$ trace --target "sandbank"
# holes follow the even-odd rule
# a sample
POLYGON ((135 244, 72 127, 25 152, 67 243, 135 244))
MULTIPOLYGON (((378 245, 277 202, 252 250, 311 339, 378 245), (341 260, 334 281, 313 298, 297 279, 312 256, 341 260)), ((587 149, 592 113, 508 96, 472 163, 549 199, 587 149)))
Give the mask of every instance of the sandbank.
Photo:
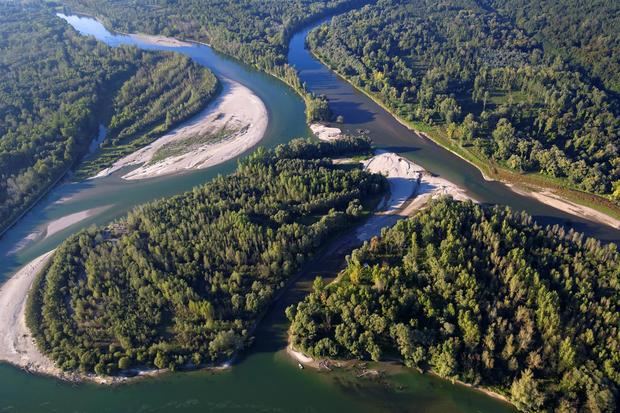
POLYGON ((222 94, 208 108, 186 123, 141 149, 115 162, 112 166, 101 171, 93 178, 104 177, 128 166, 138 166, 121 177, 124 179, 131 180, 143 179, 172 174, 190 170, 208 168, 238 156, 257 144, 263 137, 267 129, 268 115, 265 105, 250 89, 236 82, 224 78, 222 94), (159 149, 182 143, 187 140, 188 145, 184 153, 153 161, 159 149), (224 131, 230 131, 229 135, 215 141, 192 144, 191 140, 197 137, 222 134, 224 131))

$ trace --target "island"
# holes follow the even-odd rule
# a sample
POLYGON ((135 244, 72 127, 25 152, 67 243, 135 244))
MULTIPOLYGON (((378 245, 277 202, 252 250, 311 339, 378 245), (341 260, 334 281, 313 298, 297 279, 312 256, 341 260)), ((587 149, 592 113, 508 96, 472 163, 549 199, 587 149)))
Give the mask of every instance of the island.
POLYGON ((576 232, 555 226, 540 227, 527 214, 515 212, 505 207, 488 207, 444 198, 433 200, 427 208, 409 219, 403 220, 351 253, 346 267, 333 283, 326 285, 320 277, 315 280, 312 292, 299 304, 288 308, 290 343, 302 364, 325 359, 399 360, 408 366, 484 388, 490 393, 504 395, 521 411, 615 411, 620 380, 620 342, 618 336, 620 317, 620 257, 615 244, 603 245, 576 232))
POLYGON ((387 189, 384 177, 364 171, 360 166, 333 163, 328 157, 367 153, 371 149, 369 139, 348 137, 338 141, 314 143, 297 140, 269 151, 260 149, 241 161, 235 174, 220 177, 185 194, 144 205, 120 221, 80 231, 59 246, 48 266, 34 281, 26 310, 26 321, 39 347, 61 370, 100 375, 134 375, 142 370, 191 368, 226 363, 252 342, 252 331, 276 293, 283 288, 300 267, 327 239, 366 215, 387 189))

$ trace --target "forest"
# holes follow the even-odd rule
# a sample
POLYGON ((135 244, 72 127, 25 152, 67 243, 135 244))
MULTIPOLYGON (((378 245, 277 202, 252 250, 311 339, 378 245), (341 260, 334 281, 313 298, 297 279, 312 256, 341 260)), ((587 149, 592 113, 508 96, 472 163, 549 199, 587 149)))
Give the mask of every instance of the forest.
POLYGON ((273 1, 251 0, 132 0, 128 1, 108 0, 68 0, 62 3, 70 7, 67 12, 78 11, 93 14, 104 21, 108 27, 126 32, 142 32, 194 40, 207 43, 217 50, 279 78, 295 89, 306 100, 308 121, 329 120, 330 114, 326 100, 307 91, 299 78, 295 69, 287 64, 286 55, 290 36, 304 25, 330 14, 347 10, 367 3, 371 0, 291 0, 273 1))
POLYGON ((58 248, 48 269, 37 277, 27 304, 27 322, 41 349, 63 369, 111 375, 133 368, 186 368, 225 362, 251 343, 254 326, 277 292, 327 239, 366 215, 388 187, 383 176, 367 173, 359 167, 332 164, 330 156, 366 154, 371 148, 368 138, 348 138, 331 143, 296 140, 268 151, 261 148, 240 162, 234 174, 219 177, 187 193, 139 207, 123 219, 103 227, 92 227, 73 235, 58 248))
POLYGON ((613 0, 593 0, 586 2, 575 0, 549 0, 543 1, 521 0, 480 0, 486 7, 492 7, 503 15, 509 17, 520 27, 543 44, 545 51, 566 58, 586 69, 591 77, 600 81, 607 88, 617 93, 620 93, 620 37, 617 32, 620 25, 620 2, 613 0))
POLYGON ((77 164, 88 152, 91 142, 97 137, 100 124, 110 125, 102 150, 77 173, 80 178, 110 163, 117 157, 147 143, 179 122, 198 112, 217 91, 217 81, 212 73, 184 57, 167 53, 144 52, 128 47, 110 48, 93 39, 81 36, 62 20, 54 16, 54 11, 40 4, 24 5, 4 1, 0 5, 0 131, 0 232, 5 229, 56 182, 77 164))
POLYGON ((289 333, 293 346, 316 358, 350 358, 370 360, 400 359, 407 366, 433 372, 447 379, 457 379, 504 394, 522 411, 591 412, 616 412, 620 377, 620 257, 615 244, 602 245, 596 240, 557 226, 540 227, 528 215, 497 206, 488 207, 440 198, 414 217, 402 221, 366 243, 347 258, 347 265, 334 282, 327 285, 320 277, 315 280, 312 292, 298 305, 287 308, 287 315, 292 322, 289 333))
POLYGON ((311 49, 319 58, 354 84, 382 102, 393 112, 409 122, 433 126, 458 147, 470 154, 469 158, 483 159, 519 174, 537 173, 571 188, 605 196, 620 203, 620 103, 616 92, 618 52, 612 47, 608 59, 597 59, 608 44, 605 39, 613 36, 612 46, 620 39, 614 19, 618 20, 617 2, 596 1, 585 17, 579 15, 584 6, 582 1, 564 9, 564 1, 484 0, 381 0, 376 3, 334 18, 332 23, 315 29, 308 38, 311 49), (564 18, 574 22, 587 21, 568 37, 562 37, 567 31, 562 19, 548 14, 561 7, 564 18), (559 38, 566 43, 580 44, 569 37, 591 29, 589 40, 582 47, 565 45, 559 38), (515 16, 493 9, 495 4, 519 15, 515 16), (545 37, 550 30, 558 33, 547 42, 545 37), (595 21, 586 20, 593 14, 604 16, 595 21), (538 15, 538 3, 546 12, 538 15), (597 41, 598 50, 587 46, 597 41))

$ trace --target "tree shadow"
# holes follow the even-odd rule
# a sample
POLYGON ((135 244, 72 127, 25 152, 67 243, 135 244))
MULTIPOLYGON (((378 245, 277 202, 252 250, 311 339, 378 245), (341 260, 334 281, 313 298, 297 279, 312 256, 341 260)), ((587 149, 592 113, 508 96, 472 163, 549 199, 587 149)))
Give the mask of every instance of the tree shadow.
POLYGON ((355 125, 369 123, 375 120, 376 114, 370 111, 362 108, 362 103, 347 101, 330 101, 329 104, 334 117, 336 117, 340 115, 344 117, 344 123, 350 125, 355 125))

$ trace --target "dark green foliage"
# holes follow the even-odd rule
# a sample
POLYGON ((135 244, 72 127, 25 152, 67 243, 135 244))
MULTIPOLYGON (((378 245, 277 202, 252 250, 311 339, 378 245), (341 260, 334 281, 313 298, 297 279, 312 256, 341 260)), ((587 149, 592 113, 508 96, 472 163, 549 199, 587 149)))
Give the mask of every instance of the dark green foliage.
POLYGON ((615 245, 601 246, 598 241, 558 227, 539 227, 529 216, 498 207, 490 208, 445 199, 432 202, 427 210, 384 231, 381 238, 374 238, 352 254, 347 267, 336 282, 328 286, 316 281, 312 294, 286 312, 292 322, 290 333, 294 345, 313 356, 376 359, 396 354, 409 366, 432 370, 445 378, 457 378, 477 385, 492 386, 506 391, 522 411, 535 411, 553 408, 559 411, 614 412, 620 380, 620 258, 615 245))
POLYGON ((198 113, 215 96, 219 86, 216 77, 208 70, 184 56, 166 54, 167 58, 162 58, 162 54, 145 53, 142 59, 141 66, 122 86, 114 97, 112 104, 112 115, 104 142, 101 149, 94 158, 88 160, 81 165, 78 171, 78 177, 88 177, 111 165, 116 159, 129 154, 151 142, 183 121, 198 113))
POLYGON ((578 0, 481 0, 488 7, 493 7, 500 13, 513 19, 517 25, 533 36, 545 46, 545 51, 569 59, 584 68, 593 77, 599 79, 610 89, 620 93, 620 2, 613 0, 592 0, 585 2, 578 0))
MULTIPOLYGON (((620 112, 616 95, 607 91, 570 60, 564 60, 561 53, 548 52, 541 39, 530 35, 505 16, 472 0, 445 1, 441 0, 381 0, 376 4, 335 18, 332 24, 318 28, 309 35, 309 44, 314 53, 353 83, 376 96, 398 115, 408 120, 444 125, 449 137, 461 145, 518 172, 538 172, 562 180, 572 187, 593 193, 612 195, 614 183, 620 181, 620 112)), ((617 28, 607 28, 612 58, 603 62, 617 62, 617 52, 613 51, 620 38, 617 28)), ((534 2, 522 0, 497 0, 508 8, 513 3, 564 3, 560 1, 534 2)), ((599 39, 596 54, 606 50, 607 40, 599 39)), ((543 25, 552 25, 558 15, 546 15, 543 25)), ((606 69, 611 83, 618 72, 606 69)), ((606 8, 597 6, 595 13, 604 15, 606 8)), ((570 32, 565 25, 557 24, 556 29, 570 32)), ((581 19, 574 7, 572 20, 581 19)))
POLYGON ((110 48, 92 39, 83 37, 54 15, 54 11, 41 5, 22 6, 12 2, 1 2, 0 10, 0 232, 4 229, 81 158, 87 153, 91 141, 97 136, 100 123, 107 124, 112 117, 112 126, 102 156, 90 161, 90 167, 83 170, 93 172, 96 167, 104 166, 133 147, 145 144, 156 132, 162 133, 175 123, 197 112, 216 91, 216 80, 212 74, 184 57, 163 53, 141 52, 134 48, 110 48))
POLYGON ((241 162, 235 174, 218 178, 188 193, 140 207, 123 220, 107 227, 93 228, 80 232, 61 245, 45 275, 38 279, 29 302, 28 319, 40 346, 63 368, 110 374, 130 366, 171 367, 218 362, 228 359, 250 342, 254 325, 273 297, 299 267, 326 239, 358 218, 360 202, 385 190, 385 178, 362 171, 335 165, 325 157, 369 151, 371 143, 365 138, 350 138, 336 143, 315 143, 299 140, 271 151, 259 150, 241 162))
POLYGON ((301 82, 295 69, 286 63, 286 53, 290 36, 305 24, 324 16, 364 4, 368 0, 283 0, 275 1, 253 0, 158 0, 154 1, 138 0, 123 1, 113 0, 70 0, 65 3, 76 9, 98 15, 109 27, 127 32, 140 32, 163 35, 195 40, 207 43, 217 50, 227 54, 283 80, 303 96, 308 107, 308 121, 329 120, 326 101, 307 92, 301 82))

